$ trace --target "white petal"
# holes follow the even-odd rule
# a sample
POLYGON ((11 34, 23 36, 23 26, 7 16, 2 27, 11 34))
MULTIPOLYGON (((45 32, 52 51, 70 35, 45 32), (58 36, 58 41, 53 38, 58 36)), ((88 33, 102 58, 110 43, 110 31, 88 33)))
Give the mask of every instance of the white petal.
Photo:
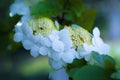
POLYGON ((99 48, 99 53, 102 54, 107 54, 110 50, 110 46, 106 44, 103 44, 105 45, 101 45, 103 46, 99 48))
POLYGON ((75 28, 79 28, 80 26, 76 24, 72 24, 72 27, 75 28))
POLYGON ((76 53, 73 49, 72 49, 68 51, 63 54, 62 58, 64 62, 68 63, 72 63, 75 57, 76 53))
POLYGON ((18 42, 22 41, 23 37, 23 34, 18 32, 14 34, 14 41, 18 42))
POLYGON ((59 25, 58 21, 55 20, 55 25, 59 31, 59 25))
POLYGON ((32 35, 33 33, 32 29, 27 26, 28 25, 23 24, 22 29, 25 35, 32 35))
POLYGON ((44 40, 45 38, 39 34, 34 37, 35 43, 37 43, 43 45, 44 45, 44 40))
POLYGON ((11 11, 9 14, 10 17, 13 17, 14 15, 11 11))
POLYGON ((70 38, 68 29, 65 29, 61 30, 59 34, 60 38, 60 39, 65 45, 65 49, 67 50, 72 47, 72 40, 70 38))
POLYGON ((19 2, 20 3, 17 2, 13 3, 10 7, 10 15, 11 17, 15 15, 15 14, 24 15, 30 14, 30 12, 29 7, 25 6, 23 3, 19 2))
POLYGON ((35 46, 34 45, 31 49, 30 53, 33 57, 37 57, 39 54, 39 47, 35 46))
POLYGON ((51 74, 51 79, 54 80, 69 80, 69 77, 65 70, 66 69, 61 68, 63 69, 61 69, 54 71, 52 75, 51 74))
POLYGON ((45 38, 44 41, 44 45, 48 47, 51 47, 52 45, 52 44, 49 38, 45 38))
POLYGON ((90 53, 87 55, 86 55, 84 59, 87 61, 91 60, 90 59, 90 53))
POLYGON ((52 41, 57 40, 59 40, 59 31, 56 30, 52 32, 53 33, 49 35, 49 39, 52 41))
POLYGON ((39 49, 39 53, 44 56, 48 54, 48 48, 44 47, 42 47, 39 49))
MULTIPOLYGON (((21 32, 22 34, 22 30, 21 26, 17 25, 15 25, 15 32, 21 32)), ((19 22, 18 21, 18 23, 19 23, 19 22)))
POLYGON ((53 55, 55 54, 52 53, 56 52, 51 48, 48 48, 48 57, 52 59, 53 59, 53 55))
POLYGON ((23 40, 22 42, 23 46, 26 50, 30 50, 33 46, 34 44, 29 40, 23 40))
POLYGON ((61 61, 56 61, 52 59, 49 59, 49 64, 50 64, 52 68, 56 70, 61 68, 66 64, 64 62, 60 60, 61 61))
POLYGON ((22 22, 20 21, 15 25, 21 27, 22 26, 22 22))
POLYGON ((64 46, 63 42, 57 40, 53 42, 52 45, 53 50, 55 50, 57 52, 63 52, 64 50, 64 46))
POLYGON ((93 45, 88 45, 87 43, 83 43, 83 48, 84 46, 85 51, 90 52, 94 50, 94 49, 93 45))
POLYGON ((50 54, 53 56, 51 56, 53 60, 58 61, 60 60, 63 54, 64 53, 59 53, 54 51, 54 52, 50 54))
POLYGON ((98 28, 99 27, 95 27, 93 30, 93 34, 95 37, 99 37, 100 36, 100 32, 98 28))
POLYGON ((85 57, 91 53, 89 52, 80 52, 79 55, 79 57, 85 57))
POLYGON ((95 37, 93 36, 92 40, 92 44, 97 47, 101 47, 102 45, 103 44, 104 44, 103 40, 99 37, 95 37))

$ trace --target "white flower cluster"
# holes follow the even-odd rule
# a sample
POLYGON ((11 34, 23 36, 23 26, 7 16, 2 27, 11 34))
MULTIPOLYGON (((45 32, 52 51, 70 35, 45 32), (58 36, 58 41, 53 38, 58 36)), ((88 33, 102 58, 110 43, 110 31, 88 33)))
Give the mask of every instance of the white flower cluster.
MULTIPOLYGON (((89 60, 89 56, 92 50, 100 53, 101 54, 107 54, 109 51, 109 46, 103 42, 103 41, 100 37, 100 32, 98 28, 96 26, 93 31, 93 36, 88 32, 84 30, 84 29, 77 25, 72 25, 74 30, 73 31, 69 28, 65 28, 61 30, 58 30, 59 26, 59 25, 55 20, 55 25, 50 19, 46 18, 41 18, 37 20, 35 20, 33 16, 30 16, 30 11, 29 6, 28 6, 21 2, 16 2, 10 6, 10 15, 11 17, 15 15, 15 14, 22 15, 21 19, 15 26, 15 28, 14 41, 18 42, 22 42, 23 46, 26 50, 30 50, 30 54, 34 57, 36 57, 40 55, 47 56, 49 57, 49 62, 53 69, 57 70, 59 72, 55 72, 53 75, 52 79, 55 80, 59 80, 59 76, 58 78, 59 73, 63 72, 66 74, 64 70, 64 68, 67 64, 68 63, 72 63, 75 58, 79 59, 84 58, 88 61, 89 60), (79 45, 80 43, 80 47, 79 45)), ((68 80, 68 78, 67 76, 66 78, 67 74, 63 80, 68 80)))
MULTIPOLYGON (((42 56, 48 55, 51 66, 55 69, 59 69, 66 65, 66 63, 72 63, 74 58, 75 58, 76 51, 72 48, 72 41, 69 35, 69 32, 67 28, 59 31, 54 29, 51 34, 50 34, 45 37, 42 35, 40 33, 35 35, 33 34, 34 32, 30 26, 29 28, 29 22, 31 19, 29 8, 28 6, 23 5, 23 3, 16 3, 11 6, 11 13, 13 16, 15 13, 21 15, 23 15, 21 19, 15 26, 15 30, 14 41, 18 42, 22 42, 23 46, 26 50, 30 50, 30 52, 33 57, 37 57, 39 54, 44 55, 42 56), (22 12, 26 9, 28 10, 23 12, 27 12, 26 13, 22 13, 22 12), (14 8, 14 7, 18 9, 16 11, 16 9, 12 9, 13 8, 14 8), (21 7, 23 10, 21 12, 21 7), (25 9, 24 8, 25 6, 25 9), (27 14, 29 15, 26 15, 27 14)), ((33 25, 31 25, 34 27, 37 27, 33 25)), ((47 25, 51 25, 50 23, 47 25)), ((46 22, 45 24, 47 24, 46 22)), ((49 27, 48 28, 49 30, 49 27)), ((47 28, 46 29, 47 31, 47 28)))

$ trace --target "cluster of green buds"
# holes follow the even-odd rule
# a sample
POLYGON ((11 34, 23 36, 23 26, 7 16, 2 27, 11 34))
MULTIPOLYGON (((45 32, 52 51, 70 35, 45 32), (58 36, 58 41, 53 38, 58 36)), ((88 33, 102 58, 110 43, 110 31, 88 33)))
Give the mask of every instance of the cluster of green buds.
POLYGON ((32 19, 28 22, 28 26, 33 30, 33 34, 35 35, 40 34, 45 37, 51 34, 56 28, 52 20, 48 18, 43 17, 40 17, 32 19))

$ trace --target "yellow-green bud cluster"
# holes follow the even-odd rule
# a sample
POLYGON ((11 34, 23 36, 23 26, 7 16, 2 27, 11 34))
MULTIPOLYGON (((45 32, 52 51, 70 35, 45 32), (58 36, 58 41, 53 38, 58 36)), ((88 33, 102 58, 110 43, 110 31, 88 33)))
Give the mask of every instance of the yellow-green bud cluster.
POLYGON ((86 43, 91 44, 91 36, 89 32, 81 27, 76 28, 72 27, 68 27, 69 29, 70 35, 73 43, 73 47, 78 47, 83 46, 83 43, 86 43))
POLYGON ((30 20, 28 24, 28 25, 33 31, 34 36, 35 35, 40 34, 45 37, 52 33, 55 29, 55 26, 52 20, 48 18, 43 17, 39 18, 41 17, 37 18, 35 18, 30 20))

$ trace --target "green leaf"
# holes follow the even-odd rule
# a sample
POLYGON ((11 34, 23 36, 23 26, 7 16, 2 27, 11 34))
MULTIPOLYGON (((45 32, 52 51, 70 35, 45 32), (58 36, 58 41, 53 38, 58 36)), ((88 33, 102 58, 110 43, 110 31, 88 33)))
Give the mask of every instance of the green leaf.
POLYGON ((81 26, 87 30, 90 31, 92 28, 94 24, 94 19, 95 21, 97 11, 93 9, 85 9, 83 6, 84 6, 82 2, 80 0, 80 2, 77 0, 76 1, 76 3, 74 3, 74 0, 72 4, 70 1, 69 6, 70 7, 66 10, 64 19, 68 21, 71 21, 71 23, 77 24, 81 26), (81 4, 82 6, 79 5, 81 4))
POLYGON ((67 12, 64 16, 65 20, 72 21, 74 20, 74 16, 73 16, 72 12, 67 12))
POLYGON ((99 64, 99 66, 106 68, 114 68, 115 64, 115 62, 113 58, 107 55, 101 55, 97 52, 93 51, 91 54, 91 59, 94 59, 95 63, 99 64))
POLYGON ((109 79, 104 69, 100 67, 92 65, 87 65, 81 68, 76 71, 73 77, 73 80, 109 80, 109 79))
POLYGON ((62 11, 62 7, 55 1, 51 0, 43 0, 45 1, 41 1, 37 4, 31 7, 31 15, 37 15, 47 17, 55 17, 62 11))
POLYGON ((76 68, 80 68, 85 65, 86 65, 86 61, 84 59, 78 60, 80 59, 74 59, 73 63, 71 64, 67 64, 67 70, 69 71, 71 69, 76 68))
POLYGON ((79 70, 79 68, 74 68, 70 69, 70 71, 68 73, 69 77, 71 77, 72 78, 77 70, 79 70))
POLYGON ((94 24, 94 19, 95 21, 97 11, 93 9, 87 9, 89 10, 85 10, 81 13, 81 17, 76 19, 76 21, 75 22, 79 25, 83 27, 87 30, 90 31, 92 28, 94 24))
POLYGON ((86 65, 86 61, 83 59, 78 60, 80 59, 74 59, 73 63, 71 64, 67 64, 66 70, 69 76, 69 77, 73 77, 74 74, 77 70, 85 65, 86 65))
POLYGON ((102 56, 104 60, 104 65, 105 69, 114 69, 115 67, 115 62, 113 58, 107 55, 102 55, 102 56))
POLYGON ((99 66, 105 69, 108 75, 111 75, 115 70, 116 72, 115 67, 115 62, 113 58, 107 55, 101 55, 98 53, 93 51, 91 56, 92 64, 99 66))
POLYGON ((94 51, 93 50, 91 54, 91 58, 93 62, 93 63, 101 67, 104 67, 104 61, 102 55, 98 55, 100 54, 94 51))

